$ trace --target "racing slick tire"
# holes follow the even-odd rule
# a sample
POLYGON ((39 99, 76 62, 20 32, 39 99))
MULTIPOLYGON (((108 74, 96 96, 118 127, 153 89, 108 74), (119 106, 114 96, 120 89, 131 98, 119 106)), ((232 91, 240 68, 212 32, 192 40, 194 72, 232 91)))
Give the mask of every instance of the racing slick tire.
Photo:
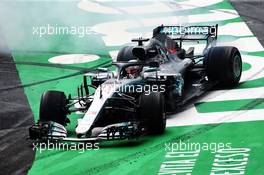
POLYGON ((43 122, 52 121, 60 124, 65 126, 67 122, 68 118, 66 117, 67 113, 66 105, 67 103, 67 99, 64 93, 59 91, 47 91, 42 94, 40 104, 40 108, 39 117, 41 122, 43 122))
POLYGON ((214 47, 210 48, 204 60, 204 64, 208 77, 209 80, 216 80, 220 82, 220 85, 231 87, 233 87, 239 84, 239 81, 241 77, 242 71, 242 62, 241 55, 239 51, 236 47, 228 46, 223 46, 221 47, 214 47))
POLYGON ((165 131, 166 125, 166 119, 164 107, 164 97, 162 93, 158 92, 152 92, 148 95, 143 93, 140 97, 139 102, 140 107, 139 108, 139 117, 144 120, 145 120, 148 128, 149 133, 152 134, 156 135, 161 134, 165 131))

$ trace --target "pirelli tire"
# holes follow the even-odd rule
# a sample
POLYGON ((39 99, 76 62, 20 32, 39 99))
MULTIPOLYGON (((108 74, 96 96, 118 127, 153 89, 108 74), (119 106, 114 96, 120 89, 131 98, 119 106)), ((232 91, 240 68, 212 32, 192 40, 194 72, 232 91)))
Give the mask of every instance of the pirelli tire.
POLYGON ((66 107, 67 103, 67 99, 64 93, 59 91, 47 91, 42 94, 40 102, 40 108, 39 117, 41 122, 45 122, 50 121, 56 122, 65 126, 68 121, 67 114, 67 109, 66 107))
POLYGON ((164 107, 164 97, 162 93, 158 92, 152 92, 149 94, 141 94, 140 98, 139 99, 139 117, 146 122, 147 128, 148 128, 148 132, 153 135, 158 135, 164 133, 166 126, 166 119, 164 107))
POLYGON ((236 47, 226 46, 223 46, 219 47, 214 47, 210 48, 204 60, 204 64, 209 81, 210 80, 215 80, 219 81, 221 87, 222 86, 233 87, 238 85, 241 77, 242 71, 242 62, 241 55, 239 51, 236 47))

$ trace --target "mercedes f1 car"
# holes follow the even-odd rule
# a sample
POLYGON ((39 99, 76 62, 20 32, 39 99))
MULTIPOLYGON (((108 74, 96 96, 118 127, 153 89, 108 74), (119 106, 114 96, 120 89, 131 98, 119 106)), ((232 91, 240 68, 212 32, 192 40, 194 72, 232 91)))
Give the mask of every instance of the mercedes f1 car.
POLYGON ((242 71, 242 62, 240 52, 236 47, 226 46, 216 46, 217 34, 217 26, 165 26, 161 25, 153 30, 153 37, 149 39, 140 38, 131 40, 138 45, 123 47, 118 53, 116 62, 112 62, 116 69, 102 68, 97 68, 94 72, 84 73, 83 82, 78 88, 78 94, 75 98, 70 95, 67 98, 64 93, 59 91, 48 91, 44 92, 41 98, 40 106, 39 121, 29 128, 29 135, 30 139, 39 141, 52 140, 84 141, 105 140, 120 140, 136 138, 144 134, 160 134, 164 133, 166 126, 166 114, 175 111, 187 102, 195 97, 199 96, 216 85, 220 87, 233 87, 239 84, 242 71), (77 111, 84 112, 83 119, 78 119, 78 123, 75 130, 77 137, 70 138, 67 133, 66 126, 70 121, 68 115, 77 111), (201 54, 194 54, 194 47, 191 47, 187 50, 183 49, 183 44, 189 42, 199 42, 205 45, 201 54))

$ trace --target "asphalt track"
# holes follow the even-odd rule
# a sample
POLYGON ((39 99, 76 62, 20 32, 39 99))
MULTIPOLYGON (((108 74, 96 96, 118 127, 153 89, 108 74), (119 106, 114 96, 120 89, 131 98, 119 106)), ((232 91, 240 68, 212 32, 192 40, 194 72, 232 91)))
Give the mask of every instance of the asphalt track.
MULTIPOLYGON (((35 151, 33 151, 26 139, 28 136, 28 128, 33 122, 33 116, 27 99, 22 88, 17 88, 10 91, 8 90, 1 90, 0 93, 1 98, 0 99, 0 140, 1 145, 0 148, 0 159, 1 161, 0 166, 1 174, 26 174, 32 163, 34 159, 35 151)), ((0 87, 2 88, 19 85, 21 84, 12 56, 7 47, 4 38, 1 34, 1 44, 0 49, 2 52, 0 55, 0 87)))
MULTIPOLYGON (((26 97, 22 88, 14 88, 10 90, 9 87, 15 87, 21 85, 17 71, 10 53, 6 52, 6 47, 4 42, 5 38, 1 37, 1 48, 5 48, 5 52, 0 54, 0 90, 1 88, 0 95, 1 96, 0 103, 1 108, 0 115, 0 161, 1 159, 0 166, 1 174, 25 174, 30 167, 34 159, 34 152, 26 140, 28 132, 28 128, 33 122, 33 116, 26 97)), ((264 15, 264 1, 232 1, 231 2, 242 18, 248 25, 251 30, 264 47, 264 34, 263 36, 264 21, 262 18, 264 15)), ((91 169, 91 171, 96 171, 96 169, 91 169)), ((111 167, 113 165, 107 165, 111 167)), ((103 168, 102 166, 97 168, 103 168)))
POLYGON ((264 0, 230 0, 231 3, 237 11, 242 18, 247 24, 253 33, 258 39, 263 46, 264 46, 264 35, 263 31, 264 25, 264 17, 263 19, 264 13, 264 0))

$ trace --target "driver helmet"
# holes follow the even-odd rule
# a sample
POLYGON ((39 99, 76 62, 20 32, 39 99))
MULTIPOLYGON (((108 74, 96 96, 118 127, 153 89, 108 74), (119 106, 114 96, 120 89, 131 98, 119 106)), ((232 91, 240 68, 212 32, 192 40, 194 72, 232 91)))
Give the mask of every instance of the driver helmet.
MULTIPOLYGON (((130 78, 134 78, 138 76, 139 76, 139 75, 142 70, 142 66, 136 65, 134 66, 130 66, 125 69, 126 72, 128 77, 130 78)), ((128 62, 137 62, 137 60, 131 60, 128 62)))

